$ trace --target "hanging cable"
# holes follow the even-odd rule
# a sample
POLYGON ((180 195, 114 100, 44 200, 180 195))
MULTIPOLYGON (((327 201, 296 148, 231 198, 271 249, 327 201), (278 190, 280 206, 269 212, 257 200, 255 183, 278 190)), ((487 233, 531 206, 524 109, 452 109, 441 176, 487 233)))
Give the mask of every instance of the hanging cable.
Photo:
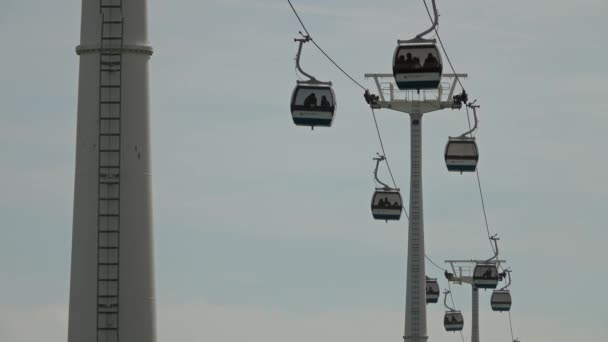
POLYGON ((388 154, 386 154, 382 138, 377 120, 374 109, 372 107, 371 109, 372 113, 378 138, 379 138, 380 146, 390 175, 394 188, 398 188, 398 187, 393 176, 393 174, 389 164, 388 159, 386 156, 388 154))
POLYGON ((436 263, 426 254, 425 253, 425 258, 433 265, 437 268, 443 271, 448 271, 447 269, 443 268, 436 263))
MULTIPOLYGON (((480 179, 479 169, 477 167, 476 169, 476 176, 479 193, 481 202, 484 219, 485 226, 486 228, 487 234, 493 253, 496 253, 496 250, 493 243, 492 242, 492 238, 491 240, 492 235, 490 231, 487 215, 484 197, 483 194, 482 187, 480 179)), ((469 113, 468 106, 466 106, 467 116, 468 117, 469 117, 469 113)), ((471 124, 469 119, 469 128, 471 128, 471 124)))
MULTIPOLYGON (((438 39, 443 52, 446 57, 446 58, 455 77, 458 82, 463 90, 465 89, 457 74, 449 57, 443 43, 438 31, 436 24, 433 28, 438 39)), ((423 2, 430 20, 434 23, 433 17, 426 2, 426 0, 423 0, 423 2)))
POLYGON ((337 68, 347 77, 354 83, 362 89, 367 90, 368 89, 363 86, 351 76, 330 57, 316 42, 312 37, 301 19, 298 13, 294 7, 290 0, 287 0, 290 6, 301 25, 305 32, 307 37, 309 37, 310 40, 325 57, 337 68))
POLYGON ((512 341, 515 341, 513 330, 513 328, 511 316, 511 312, 509 310, 508 314, 510 330, 511 338, 512 341))
MULTIPOLYGON (((456 307, 453 294, 451 287, 451 285, 449 281, 448 282, 448 286, 450 293, 451 301, 452 303, 452 307, 456 307)), ((463 331, 459 331, 462 342, 464 342, 464 336, 462 332, 463 331)))

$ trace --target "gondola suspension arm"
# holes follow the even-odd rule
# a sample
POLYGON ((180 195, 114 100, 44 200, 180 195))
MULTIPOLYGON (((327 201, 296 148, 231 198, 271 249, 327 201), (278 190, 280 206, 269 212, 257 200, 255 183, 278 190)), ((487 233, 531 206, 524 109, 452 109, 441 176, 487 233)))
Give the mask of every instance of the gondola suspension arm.
POLYGON ((432 4, 434 13, 434 20, 432 26, 428 29, 421 33, 416 36, 415 40, 425 39, 423 37, 433 31, 437 27, 438 23, 439 16, 436 5, 436 1, 432 0, 432 4))
POLYGON ((376 181, 377 182, 382 185, 383 185, 385 189, 393 189, 385 183, 379 180, 378 176, 377 175, 380 162, 385 160, 386 159, 384 155, 376 154, 379 156, 374 158, 373 158, 376 162, 376 164, 374 172, 374 177, 376 181))
POLYGON ((497 234, 496 234, 492 236, 491 235, 490 239, 492 243, 493 243, 495 247, 494 252, 495 253, 493 257, 492 257, 485 261, 488 263, 495 259, 498 261, 500 260, 498 259, 499 251, 497 241, 501 239, 497 237, 497 234))
POLYGON ((444 306, 450 310, 451 311, 457 311, 454 308, 450 307, 447 303, 447 295, 451 293, 451 291, 446 289, 445 291, 444 289, 444 306))
POLYGON ((300 60, 304 43, 312 41, 312 38, 308 35, 303 34, 301 31, 299 32, 303 38, 294 38, 294 42, 299 42, 298 51, 296 57, 296 67, 299 72, 310 79, 306 81, 298 81, 298 83, 318 84, 322 84, 331 86, 333 84, 330 82, 325 82, 317 80, 315 77, 302 70, 300 64, 300 60))
POLYGON ((478 118, 476 113, 476 109, 480 107, 479 105, 475 105, 476 100, 471 103, 467 104, 467 107, 471 108, 473 111, 474 120, 474 124, 472 128, 468 131, 459 136, 459 138, 464 138, 468 135, 471 135, 472 138, 472 133, 477 130, 478 126, 478 118))
POLYGON ((510 277, 511 270, 508 268, 504 270, 504 273, 506 273, 507 279, 507 284, 499 290, 502 291, 506 290, 510 287, 511 283, 511 275, 510 277))

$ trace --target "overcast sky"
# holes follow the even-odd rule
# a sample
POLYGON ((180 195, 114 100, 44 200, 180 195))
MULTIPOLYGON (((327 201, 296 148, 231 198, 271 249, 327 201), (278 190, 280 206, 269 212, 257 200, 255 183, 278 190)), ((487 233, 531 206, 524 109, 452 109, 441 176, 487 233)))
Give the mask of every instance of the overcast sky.
MULTIPOLYGON (((403 332, 407 220, 388 224, 372 219, 369 207, 373 188, 373 155, 380 150, 370 112, 358 89, 309 45, 305 50, 301 66, 319 78, 333 81, 339 109, 332 128, 311 130, 292 124, 288 103, 296 79, 293 60, 297 47, 293 40, 300 28, 285 0, 189 0, 149 1, 150 41, 155 50, 150 63, 155 235, 159 341, 193 341, 336 342, 401 341, 403 332)), ((606 213, 608 206, 607 158, 606 45, 608 2, 604 0, 439 1, 441 36, 457 71, 470 74, 464 85, 481 106, 479 138, 480 169, 491 232, 500 234, 502 255, 513 270, 513 322, 516 336, 523 341, 608 341, 608 324, 604 251, 608 236, 606 213)), ((76 124, 78 58, 74 51, 80 33, 80 0, 36 1, 3 0, 0 9, 0 233, 0 342, 66 342, 76 124)), ((429 25, 422 1, 296 0, 295 4, 316 41, 351 74, 373 90, 373 83, 362 78, 365 72, 389 73, 396 39, 409 39, 429 25)), ((451 258, 488 258, 490 253, 474 176, 447 173, 442 152, 448 136, 463 133, 467 121, 465 112, 447 110, 426 116, 423 123, 424 198, 427 254, 438 262, 451 258)), ((383 110, 377 112, 391 166, 401 189, 407 194, 409 177, 409 119, 400 113, 383 110)), ((507 315, 490 311, 490 291, 481 292, 481 336, 484 341, 510 341, 507 315)), ((443 331, 441 303, 428 306, 429 341, 458 341, 461 336, 443 331)), ((465 314, 465 339, 470 339, 470 287, 453 286, 456 304, 465 314)), ((427 264, 427 275, 439 278, 442 289, 447 286, 441 271, 427 264)))

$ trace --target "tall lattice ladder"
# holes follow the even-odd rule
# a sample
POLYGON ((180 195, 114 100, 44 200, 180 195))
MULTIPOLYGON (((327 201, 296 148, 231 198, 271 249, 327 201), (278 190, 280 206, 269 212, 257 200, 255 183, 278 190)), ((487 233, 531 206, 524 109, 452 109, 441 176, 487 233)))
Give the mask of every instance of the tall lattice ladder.
POLYGON ((97 282, 97 342, 119 342, 119 295, 120 227, 120 209, 121 109, 121 90, 123 37, 124 25, 122 13, 122 0, 100 0, 101 27, 99 75, 99 118, 98 225, 97 282))

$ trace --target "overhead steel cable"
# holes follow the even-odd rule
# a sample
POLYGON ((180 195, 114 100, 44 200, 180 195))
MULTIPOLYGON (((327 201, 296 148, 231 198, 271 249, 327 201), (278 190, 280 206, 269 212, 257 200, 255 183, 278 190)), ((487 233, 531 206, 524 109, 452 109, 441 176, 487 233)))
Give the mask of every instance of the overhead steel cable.
POLYGON ((357 81, 341 67, 322 49, 312 37, 301 19, 298 13, 293 5, 290 0, 287 0, 290 6, 301 25, 305 32, 307 36, 310 40, 325 57, 337 68, 347 77, 354 83, 358 86, 365 91, 368 89, 363 86, 357 81))
POLYGON ((515 341, 513 330, 513 328, 511 316, 511 312, 509 310, 508 312, 508 316, 510 329, 511 339, 513 341, 515 341))
MULTIPOLYGON (((479 172, 478 168, 476 168, 476 177, 481 201, 484 220, 489 242, 492 250, 495 255, 497 252, 492 242, 491 237, 492 237, 489 226, 485 204, 479 172)), ((443 43, 438 31, 437 27, 434 28, 438 40, 444 54, 453 73, 457 76, 457 74, 443 43)), ((509 310, 509 323, 511 338, 512 341, 515 341, 513 331, 512 321, 511 317, 511 313, 509 310)), ((433 21, 433 18, 427 5, 426 0, 423 0, 423 2, 430 20, 433 21)), ((471 129, 470 113, 469 112, 468 107, 465 106, 467 113, 467 118, 469 129, 471 129)), ((456 76, 457 80, 464 92, 465 89, 459 77, 456 76)), ((502 269, 502 265, 500 265, 502 269)), ((462 337, 462 331, 461 334, 462 337)))
MULTIPOLYGON (((452 307, 456 308, 456 307, 453 294, 451 287, 451 285, 449 281, 448 282, 448 288, 450 292, 451 301, 452 303, 452 307)), ((464 342, 464 336, 462 330, 459 331, 462 342, 464 342)))
MULTIPOLYGON (((497 252, 492 242, 491 238, 492 236, 490 231, 489 226, 483 193, 481 184, 479 172, 478 168, 476 168, 476 175, 484 219, 484 221, 488 237, 489 242, 491 246, 493 253, 496 254, 497 252)), ((456 79, 464 92, 465 89, 459 77, 458 76, 446 50, 442 40, 439 34, 437 27, 435 25, 434 30, 443 52, 453 73, 455 74, 456 79)), ((511 312, 509 310, 508 314, 510 331, 512 341, 515 341, 513 332, 513 328, 511 316, 511 312)), ((427 5, 426 0, 422 0, 430 20, 433 22, 433 18, 427 5)), ((471 125, 470 114, 467 106, 465 106, 467 113, 467 118, 469 129, 471 129, 471 125)), ((431 259, 426 256, 429 261, 434 264, 431 259)), ((502 264, 498 266, 502 268, 502 264)), ((462 338, 462 331, 461 336, 462 338)))
MULTIPOLYGON (((477 167, 476 170, 476 176, 477 182, 480 198, 484 220, 486 230, 488 238, 488 240, 491 246, 491 248, 494 254, 496 254, 496 250, 491 238, 492 236, 489 226, 486 209, 485 202, 483 194, 482 187, 480 179, 479 169, 477 167)), ((468 107, 466 107, 467 115, 468 118, 469 114, 468 107)), ((469 127, 471 127, 471 124, 469 120, 469 127)))
MULTIPOLYGON (((287 0, 291 8, 303 29, 309 39, 326 58, 348 78, 355 84, 363 90, 365 91, 369 90, 366 88, 357 81, 349 74, 328 55, 311 36, 310 33, 306 27, 297 11, 293 5, 290 0, 287 0)), ((386 154, 383 141, 374 109, 372 107, 372 114, 381 149, 386 161, 388 171, 392 181, 394 187, 398 189, 398 187, 388 161, 387 154, 386 154)), ((409 218, 407 211, 403 208, 405 215, 409 218)))
POLYGON ((394 187, 397 188, 397 184, 396 183, 391 169, 386 154, 382 138, 377 120, 374 109, 372 108, 371 108, 376 130, 379 140, 381 149, 386 162, 389 173, 394 187))
POLYGON ((443 271, 448 271, 447 269, 443 268, 436 263, 426 254, 425 253, 425 258, 433 265, 439 269, 443 271))
MULTIPOLYGON (((452 71, 456 76, 455 77, 458 82, 463 90, 465 89, 457 74, 449 57, 443 43, 438 31, 437 27, 435 25, 434 30, 443 52, 449 64, 452 71)), ((423 0, 423 2, 430 20, 433 22, 433 16, 430 11, 426 2, 426 0, 423 0)))

